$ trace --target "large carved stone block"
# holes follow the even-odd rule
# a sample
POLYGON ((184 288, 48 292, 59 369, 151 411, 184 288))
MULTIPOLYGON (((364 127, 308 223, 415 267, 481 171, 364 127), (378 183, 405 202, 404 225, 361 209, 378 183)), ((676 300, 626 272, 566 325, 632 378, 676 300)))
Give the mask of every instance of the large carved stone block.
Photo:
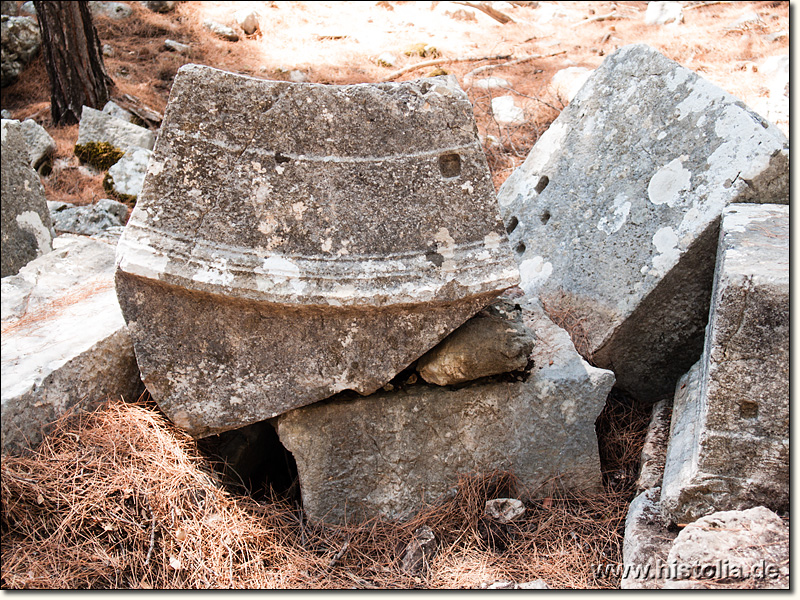
POLYGON ((678 385, 673 408, 673 420, 662 488, 662 502, 666 511, 678 522, 688 522, 718 510, 738 510, 760 505, 776 510, 787 509, 789 500, 789 208, 785 206, 736 204, 727 208, 723 217, 712 304, 703 356, 678 385))
POLYGON ((590 366, 576 351, 566 331, 556 326, 534 301, 523 304, 523 323, 537 338, 530 357, 534 365, 527 380, 485 379, 459 386, 413 385, 404 390, 382 391, 365 398, 339 398, 290 411, 277 419, 278 436, 297 462, 304 509, 310 518, 334 522, 360 520, 382 515, 391 518, 407 518, 426 503, 434 502, 455 486, 458 475, 499 469, 512 471, 531 495, 556 476, 568 488, 597 492, 602 486, 595 422, 615 381, 612 372, 590 366))
POLYGON ((570 312, 581 318, 588 344, 587 356, 600 366, 614 370, 620 386, 642 401, 653 402, 672 394, 676 381, 700 357, 708 314, 719 219, 724 207, 731 202, 789 203, 788 139, 776 128, 727 93, 643 44, 623 47, 603 62, 530 152, 524 164, 511 175, 499 192, 498 201, 519 261, 523 290, 541 298, 549 311, 570 312))
POLYGON ((350 388, 365 395, 374 392, 518 279, 468 99, 452 78, 438 78, 398 84, 331 86, 258 80, 191 64, 179 70, 140 198, 118 247, 117 289, 147 387, 166 414, 194 436, 208 435, 272 417, 350 388))

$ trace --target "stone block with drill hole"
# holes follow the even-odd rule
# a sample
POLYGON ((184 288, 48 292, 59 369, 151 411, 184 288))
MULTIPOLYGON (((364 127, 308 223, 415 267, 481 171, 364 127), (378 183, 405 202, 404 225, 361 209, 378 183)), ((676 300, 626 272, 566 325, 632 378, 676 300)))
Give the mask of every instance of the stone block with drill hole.
POLYGON ((729 94, 643 44, 623 47, 604 61, 532 149, 524 164, 507 179, 497 197, 520 267, 523 290, 540 297, 550 313, 568 314, 580 323, 588 345, 587 355, 595 364, 615 371, 619 386, 642 402, 654 402, 673 393, 676 380, 698 359, 702 351, 712 283, 719 219, 725 205, 734 202, 787 204, 789 196, 788 141, 781 132, 729 94))
POLYGON ((567 333, 552 322, 534 301, 523 305, 525 324, 534 331, 537 340, 531 356, 534 365, 528 379, 497 378, 450 388, 419 384, 366 397, 344 396, 288 412, 276 420, 280 440, 296 459, 304 509, 310 518, 332 522, 361 520, 380 515, 391 518, 407 518, 428 502, 435 502, 455 486, 459 475, 509 469, 532 495, 557 475, 567 488, 596 491, 602 486, 595 424, 615 379, 612 372, 592 367, 578 355, 567 333))
POLYGON ((70 409, 92 409, 108 397, 135 400, 143 389, 131 342, 116 298, 113 279, 115 260, 114 244, 72 235, 66 235, 55 238, 53 251, 31 262, 16 275, 2 278, 2 450, 18 450, 40 441, 42 429, 70 409))
POLYGON ((30 165, 29 151, 19 121, 2 119, 2 150, 1 154, 2 202, 0 233, 2 240, 2 249, 0 253, 1 277, 15 275, 25 264, 51 250, 54 233, 44 194, 44 189, 38 174, 30 165))
POLYGON ((779 511, 789 506, 789 206, 736 204, 726 208, 722 221, 712 302, 703 356, 677 387, 673 410, 673 421, 663 480, 662 501, 666 511, 678 522, 688 522, 718 510, 739 510, 761 505, 779 511))
POLYGON ((397 84, 337 86, 266 81, 190 64, 179 70, 143 189, 118 247, 117 289, 147 387, 166 415, 196 438, 246 425, 348 390, 370 395, 518 280, 468 99, 453 78, 432 78, 397 84))

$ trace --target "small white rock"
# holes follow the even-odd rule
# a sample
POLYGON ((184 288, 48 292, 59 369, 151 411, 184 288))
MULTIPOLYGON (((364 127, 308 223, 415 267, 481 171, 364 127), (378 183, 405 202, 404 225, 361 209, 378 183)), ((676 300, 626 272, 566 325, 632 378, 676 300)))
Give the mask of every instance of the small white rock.
POLYGON ((526 122, 524 110, 516 105, 513 96, 501 96, 492 99, 491 105, 493 117, 498 124, 503 125, 520 125, 526 122))

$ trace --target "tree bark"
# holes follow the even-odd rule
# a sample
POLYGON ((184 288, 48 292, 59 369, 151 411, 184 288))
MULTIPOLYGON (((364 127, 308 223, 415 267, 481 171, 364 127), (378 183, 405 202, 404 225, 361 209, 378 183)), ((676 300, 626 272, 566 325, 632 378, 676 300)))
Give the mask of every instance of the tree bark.
POLYGON ((101 109, 109 98, 108 87, 114 84, 105 69, 99 37, 93 24, 87 1, 35 1, 34 5, 36 9, 41 35, 44 60, 51 87, 51 113, 54 124, 74 124, 79 122, 83 105, 101 109))

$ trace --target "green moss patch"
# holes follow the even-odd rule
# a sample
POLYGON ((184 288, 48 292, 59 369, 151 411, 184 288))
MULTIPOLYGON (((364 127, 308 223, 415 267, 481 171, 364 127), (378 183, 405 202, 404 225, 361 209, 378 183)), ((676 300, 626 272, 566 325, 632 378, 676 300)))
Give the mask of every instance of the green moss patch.
POLYGON ((74 153, 81 161, 89 164, 101 170, 107 170, 122 158, 125 152, 107 142, 90 142, 85 144, 76 144, 74 148, 74 153))

